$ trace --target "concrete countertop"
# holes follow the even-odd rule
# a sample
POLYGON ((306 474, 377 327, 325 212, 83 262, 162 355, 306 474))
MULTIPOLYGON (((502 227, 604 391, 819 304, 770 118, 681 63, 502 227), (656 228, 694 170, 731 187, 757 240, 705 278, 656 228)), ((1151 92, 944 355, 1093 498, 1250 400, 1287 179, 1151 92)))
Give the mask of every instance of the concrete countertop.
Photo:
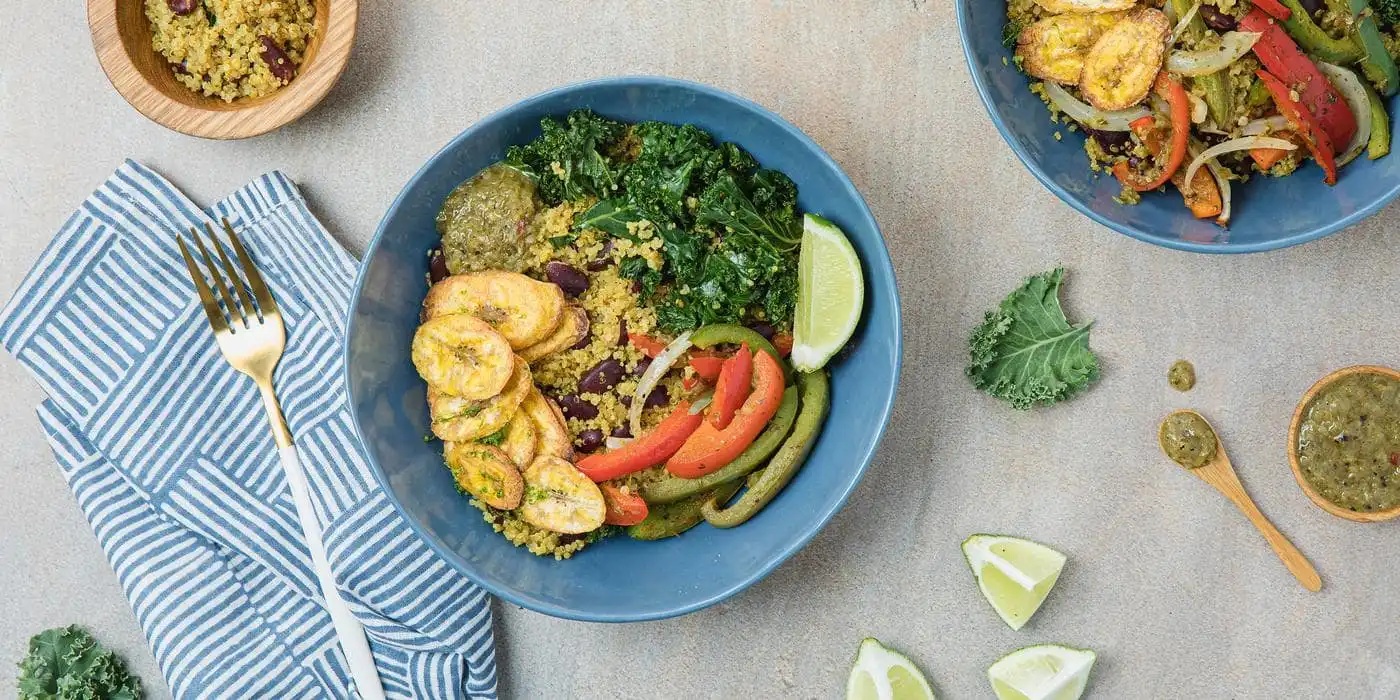
MULTIPOLYGON (((198 201, 211 202, 263 171, 280 168, 299 182, 316 212, 349 249, 361 252, 390 200, 427 157, 474 120, 531 94, 568 82, 615 74, 654 73, 701 81, 750 97, 794 122, 830 152, 862 190, 885 231, 905 304, 905 372, 890 434, 850 504, 812 544, 763 582, 729 603, 673 621, 620 626, 568 622, 498 605, 502 694, 522 698, 838 697, 859 639, 874 635, 917 659, 944 698, 989 698, 984 669, 1004 652, 1048 640, 1096 649, 1100 656, 1089 698, 1400 698, 1400 596, 1395 595, 1400 524, 1362 525, 1341 521, 1313 507, 1288 475, 1284 444, 1288 419, 1299 395, 1327 370, 1359 362, 1400 365, 1395 316, 1400 294, 1390 283, 1400 256, 1400 209, 1394 208, 1344 233, 1291 250, 1241 257, 1209 257, 1158 249, 1098 227, 1054 198, 1012 157, 979 104, 962 61, 952 3, 911 0, 705 2, 469 0, 405 3, 365 1, 350 71, 322 105, 298 122, 266 137, 227 143, 202 141, 167 131, 137 114, 109 87, 91 51, 82 3, 5 3, 0 14, 0 218, 0 299, 6 299, 72 208, 127 156, 163 172, 198 201), (1074 319, 1097 319, 1091 342, 1103 362, 1103 380, 1082 398, 1052 409, 1020 414, 974 391, 962 376, 967 331, 1024 276, 1060 264, 1070 268, 1066 305, 1074 319), (1199 408, 1215 422, 1250 493, 1317 566, 1327 585, 1319 595, 1304 592, 1231 504, 1161 458, 1152 439, 1158 418, 1179 404, 1199 408), (1009 631, 982 600, 962 560, 958 542, 975 531, 1028 535, 1066 552, 1071 562, 1045 609, 1020 633, 1009 631), (1184 396, 1167 389, 1165 371, 1180 356, 1196 362, 1200 386, 1184 396)), ((168 695, 117 584, 55 465, 33 412, 41 392, 8 356, 0 360, 0 435, 0 694, 10 694, 28 636, 46 627, 79 621, 126 656, 157 698, 168 695)))

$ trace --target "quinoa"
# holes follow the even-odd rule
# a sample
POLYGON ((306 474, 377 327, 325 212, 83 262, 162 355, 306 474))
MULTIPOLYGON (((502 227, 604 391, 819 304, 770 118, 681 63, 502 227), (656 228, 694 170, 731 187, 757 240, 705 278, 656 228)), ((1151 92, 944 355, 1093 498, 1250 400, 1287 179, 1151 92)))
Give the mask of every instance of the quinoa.
MULTIPOLYGON (((531 365, 534 383, 548 396, 576 396, 599 409, 596 418, 566 418, 567 431, 576 440, 583 430, 598 429, 606 436, 628 424, 628 402, 638 386, 638 366, 645 356, 624 338, 623 323, 628 333, 646 334, 667 342, 673 338, 658 332, 655 312, 634 290, 632 281, 619 276, 618 267, 625 258, 640 257, 656 270, 662 266, 661 241, 648 221, 629 223, 629 233, 641 242, 611 238, 611 244, 595 229, 573 232, 574 217, 592 207, 597 201, 587 198, 540 210, 530 224, 530 242, 525 252, 525 274, 544 280, 546 264, 559 261, 586 273, 590 287, 571 302, 585 309, 590 321, 588 344, 543 357, 531 365), (579 379, 607 358, 619 361, 627 371, 623 380, 607 393, 579 392, 579 379), (606 259, 603 269, 589 270, 589 263, 606 259)), ((474 498, 470 503, 482 511, 484 519, 510 542, 537 555, 565 559, 609 533, 612 528, 585 535, 564 535, 531 526, 512 512, 497 510, 474 498)), ((697 381, 687 390, 687 380, 693 380, 693 369, 670 372, 661 382, 668 399, 664 405, 646 409, 642 415, 643 431, 653 428, 683 400, 694 398, 701 389, 697 381)), ((664 467, 657 466, 613 480, 624 491, 632 492, 664 475, 664 467)))
POLYGON ((171 64, 175 79, 192 91, 231 102, 236 99, 265 96, 286 84, 306 57, 308 47, 316 32, 314 4, 309 0, 196 0, 190 13, 178 15, 171 8, 171 0, 145 0, 146 14, 151 26, 153 48, 171 64))

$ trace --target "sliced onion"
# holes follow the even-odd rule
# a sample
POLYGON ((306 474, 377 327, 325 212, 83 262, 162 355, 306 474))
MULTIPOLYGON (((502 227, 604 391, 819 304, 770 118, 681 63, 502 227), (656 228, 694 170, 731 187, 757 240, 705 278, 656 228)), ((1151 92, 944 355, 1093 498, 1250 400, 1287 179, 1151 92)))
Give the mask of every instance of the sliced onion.
POLYGON ((691 333, 687 331, 674 340, 656 356, 638 381, 629 410, 629 424, 632 435, 637 436, 641 435, 641 417, 646 399, 659 383, 662 378, 673 366, 692 346, 690 341, 691 333))
POLYGON ((1220 215, 1216 219, 1217 224, 1223 227, 1228 226, 1232 212, 1232 193, 1228 171, 1216 161, 1207 161, 1206 166, 1214 178, 1219 189, 1222 202, 1222 209, 1220 215))
POLYGON ((1357 128, 1351 141, 1337 160, 1337 167, 1345 165, 1357 157, 1366 147, 1369 141, 1372 128, 1370 105, 1366 90, 1360 79, 1351 71, 1335 65, 1317 61, 1317 65, 1343 96, 1356 118, 1357 128))
MULTIPOLYGON (((1201 4, 1198 0, 1187 12, 1176 25, 1167 44, 1169 47, 1175 44, 1190 23, 1198 13, 1201 4)), ((1170 5, 1175 3, 1167 3, 1170 5)))
POLYGON ((610 436, 605 439, 605 445, 608 450, 616 450, 624 447, 636 438, 625 438, 610 436))
POLYGON ((1213 146, 1196 156, 1186 171, 1184 181, 1185 189, 1189 190, 1200 167, 1226 153, 1263 148, 1293 151, 1297 149, 1296 145, 1291 142, 1282 139, 1262 136, 1248 136, 1229 140, 1213 146))
POLYGON ((1046 92, 1052 103, 1069 117, 1089 128, 1102 131, 1130 131, 1130 123, 1151 113, 1146 109, 1139 107, 1109 112, 1099 110, 1079 100, 1057 84, 1048 81, 1043 84, 1046 92))
POLYGON ((694 401, 688 411, 688 415, 697 415, 707 408, 713 401, 714 390, 709 390, 694 401))
POLYGON ((1191 121, 1195 124, 1200 124, 1204 122, 1208 115, 1208 106, 1204 100, 1190 91, 1186 92, 1188 100, 1191 104, 1191 121))
POLYGON ((1279 115, 1275 115, 1270 117, 1262 118, 1251 121, 1243 127, 1242 132, 1243 136, 1257 136, 1292 129, 1291 124, 1286 117, 1279 115))
POLYGON ((1178 50, 1171 53, 1166 62, 1166 70, 1186 76, 1199 76, 1215 73, 1227 68, 1250 51, 1262 35, 1261 33, 1236 32, 1232 31, 1224 34, 1219 45, 1211 48, 1193 51, 1178 50))

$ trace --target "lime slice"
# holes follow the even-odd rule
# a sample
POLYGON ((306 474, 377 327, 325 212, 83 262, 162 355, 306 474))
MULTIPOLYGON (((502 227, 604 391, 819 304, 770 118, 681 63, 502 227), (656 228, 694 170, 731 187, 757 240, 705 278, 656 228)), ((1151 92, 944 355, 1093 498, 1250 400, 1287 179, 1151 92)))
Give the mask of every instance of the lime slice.
POLYGON ((817 215, 806 214, 799 258, 799 286, 791 356, 795 369, 806 372, 820 369, 850 339, 860 318, 863 305, 864 284, 859 257, 841 230, 829 221, 817 215))
POLYGON ((1023 648, 1004 656, 988 669, 988 677, 998 700, 1077 700, 1083 693, 1096 657, 1093 651, 1051 644, 1023 648))
POLYGON ((978 534, 970 537, 962 543, 962 550, 984 596, 1012 630, 1020 630, 1039 608, 1056 582, 1066 560, 1064 555, 1048 547, 1028 540, 1012 537, 978 534))
POLYGON ((936 700, 932 689, 917 666, 905 656, 884 646, 875 638, 867 638, 862 641, 848 680, 846 700, 936 700))

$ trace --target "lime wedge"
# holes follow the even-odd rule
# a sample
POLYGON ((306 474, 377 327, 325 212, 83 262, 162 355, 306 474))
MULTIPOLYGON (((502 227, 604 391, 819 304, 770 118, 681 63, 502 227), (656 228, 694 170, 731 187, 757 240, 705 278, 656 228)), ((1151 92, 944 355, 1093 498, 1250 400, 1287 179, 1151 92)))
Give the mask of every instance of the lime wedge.
POLYGON ((853 333, 862 313, 864 285, 859 257, 841 230, 831 222, 817 215, 806 214, 799 258, 799 286, 791 356, 795 369, 806 372, 821 368, 844 346, 853 333))
POLYGON ((1047 644, 1023 648, 1004 656, 988 669, 988 677, 998 700, 1077 700, 1083 693, 1096 657, 1095 652, 1057 645, 1047 644))
POLYGON ((936 700, 932 689, 917 666, 905 656, 884 646, 875 638, 867 638, 862 641, 848 680, 846 700, 936 700))
POLYGON ((984 596, 1012 630, 1020 630, 1039 608, 1055 584, 1066 560, 1064 555, 1048 547, 1028 540, 1012 537, 978 534, 970 537, 962 543, 962 550, 984 596))

